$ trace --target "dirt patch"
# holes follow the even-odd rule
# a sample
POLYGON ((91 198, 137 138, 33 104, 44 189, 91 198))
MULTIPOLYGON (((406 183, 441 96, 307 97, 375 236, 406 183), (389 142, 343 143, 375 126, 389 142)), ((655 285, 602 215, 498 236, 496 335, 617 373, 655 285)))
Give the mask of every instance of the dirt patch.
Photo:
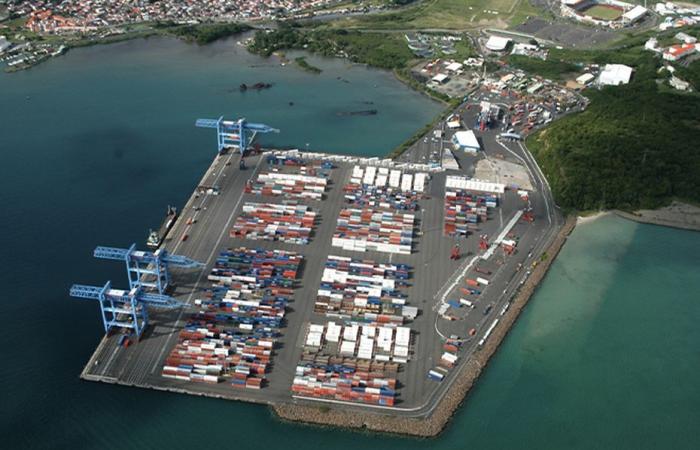
POLYGON ((520 164, 515 163, 496 158, 480 159, 476 166, 474 178, 490 181, 496 183, 502 183, 508 186, 515 187, 526 190, 532 191, 533 187, 528 173, 525 167, 520 164))

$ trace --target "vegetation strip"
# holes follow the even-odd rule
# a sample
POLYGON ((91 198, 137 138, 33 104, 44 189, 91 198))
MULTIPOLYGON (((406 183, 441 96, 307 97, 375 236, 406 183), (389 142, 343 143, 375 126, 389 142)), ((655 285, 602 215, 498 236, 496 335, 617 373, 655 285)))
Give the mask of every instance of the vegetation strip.
POLYGON ((299 57, 295 58, 295 63, 301 68, 306 71, 311 73, 318 74, 322 73, 322 70, 319 68, 310 64, 306 59, 306 57, 301 56, 303 57, 299 57))

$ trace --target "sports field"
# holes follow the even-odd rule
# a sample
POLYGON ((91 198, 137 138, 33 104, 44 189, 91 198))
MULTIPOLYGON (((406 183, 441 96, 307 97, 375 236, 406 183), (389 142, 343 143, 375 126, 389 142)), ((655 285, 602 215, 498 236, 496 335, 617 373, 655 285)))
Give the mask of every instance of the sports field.
POLYGON ((585 14, 596 19, 605 20, 617 20, 622 16, 623 12, 621 9, 612 6, 606 5, 596 4, 582 12, 585 14))

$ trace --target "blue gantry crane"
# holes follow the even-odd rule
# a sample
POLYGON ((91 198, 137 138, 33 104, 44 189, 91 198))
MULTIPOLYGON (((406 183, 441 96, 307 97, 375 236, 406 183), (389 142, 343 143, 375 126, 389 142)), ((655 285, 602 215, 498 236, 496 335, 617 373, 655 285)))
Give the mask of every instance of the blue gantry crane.
POLYGON ((146 289, 156 289, 159 294, 163 294, 167 288, 170 281, 168 267, 172 266, 184 268, 202 268, 204 264, 184 256, 169 254, 165 249, 159 249, 154 252, 136 250, 136 244, 132 244, 128 249, 98 246, 93 252, 96 258, 124 261, 126 265, 130 290, 139 287, 146 289))
POLYGON ((264 124, 246 122, 246 118, 242 118, 235 121, 227 120, 222 116, 217 119, 199 119, 195 122, 196 127, 205 128, 212 128, 217 130, 217 137, 218 151, 220 152, 227 148, 237 147, 242 155, 243 155, 252 141, 256 133, 267 133, 272 132, 279 133, 279 130, 264 124), (247 133, 254 133, 250 140, 247 133))
POLYGON ((92 286, 77 284, 73 285, 70 290, 70 296, 77 298, 99 300, 100 308, 105 332, 109 333, 112 329, 129 329, 139 339, 148 322, 148 315, 147 306, 151 306, 163 308, 178 308, 185 305, 165 295, 144 292, 142 287, 136 287, 128 291, 112 288, 110 280, 103 286, 92 286))

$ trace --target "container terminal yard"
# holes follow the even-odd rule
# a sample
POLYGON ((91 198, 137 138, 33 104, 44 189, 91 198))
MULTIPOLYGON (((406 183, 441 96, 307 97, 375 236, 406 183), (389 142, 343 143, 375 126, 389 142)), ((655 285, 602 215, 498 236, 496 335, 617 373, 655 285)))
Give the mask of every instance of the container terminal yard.
POLYGON ((258 148, 242 157, 239 148, 249 148, 257 133, 278 131, 264 125, 237 121, 198 121, 199 126, 217 129, 219 152, 158 248, 143 252, 131 248, 97 247, 95 257, 115 260, 103 264, 127 264, 129 280, 82 280, 71 289, 71 296, 98 300, 107 332, 82 372, 82 379, 264 404, 315 406, 389 416, 430 417, 467 361, 485 345, 515 295, 563 224, 544 178, 532 157, 516 139, 502 139, 495 127, 478 125, 482 112, 463 107, 460 127, 478 128, 477 151, 454 149, 456 126, 435 138, 420 139, 403 157, 424 162, 439 151, 443 164, 426 164, 328 154, 258 148), (517 165, 521 177, 498 170, 483 172, 484 160, 488 166, 517 165), (475 173, 488 175, 489 179, 475 179, 475 173))

